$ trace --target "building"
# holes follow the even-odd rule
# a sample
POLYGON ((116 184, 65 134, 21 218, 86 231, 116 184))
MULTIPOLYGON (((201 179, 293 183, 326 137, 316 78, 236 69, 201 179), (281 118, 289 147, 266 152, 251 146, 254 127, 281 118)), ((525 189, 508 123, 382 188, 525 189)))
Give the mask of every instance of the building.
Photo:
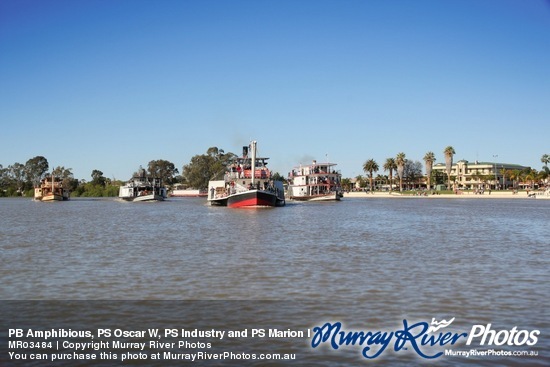
MULTIPOLYGON (((495 189, 507 189, 513 185, 513 181, 503 172, 528 169, 529 167, 519 165, 494 162, 480 162, 476 161, 472 163, 465 160, 460 160, 452 165, 451 172, 451 180, 452 184, 455 189, 476 189, 480 188, 495 189)), ((433 171, 442 173, 446 176, 446 167, 445 163, 438 163, 433 166, 433 171)))

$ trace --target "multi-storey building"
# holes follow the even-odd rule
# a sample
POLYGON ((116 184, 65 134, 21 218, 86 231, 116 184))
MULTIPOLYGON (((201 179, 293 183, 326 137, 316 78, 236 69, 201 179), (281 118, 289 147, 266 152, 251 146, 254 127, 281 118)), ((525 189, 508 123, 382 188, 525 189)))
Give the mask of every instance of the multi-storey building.
MULTIPOLYGON (((523 170, 529 167, 519 165, 494 162, 480 162, 476 161, 472 163, 465 160, 460 160, 452 165, 451 171, 452 181, 454 188, 476 189, 483 187, 495 189, 509 188, 513 183, 510 177, 503 173, 507 171, 523 170)), ((446 177, 446 167, 445 163, 438 163, 433 166, 433 172, 441 171, 446 177)))

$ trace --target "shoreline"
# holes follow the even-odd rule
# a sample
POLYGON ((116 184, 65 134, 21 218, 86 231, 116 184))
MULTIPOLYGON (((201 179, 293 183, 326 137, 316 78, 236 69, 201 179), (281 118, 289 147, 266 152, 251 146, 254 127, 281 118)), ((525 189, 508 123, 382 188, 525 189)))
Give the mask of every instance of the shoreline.
POLYGON ((503 192, 496 191, 492 191, 490 195, 487 191, 483 194, 474 194, 473 192, 469 192, 458 194, 435 194, 425 195, 403 194, 394 191, 392 192, 376 192, 372 193, 364 192, 354 192, 344 193, 343 199, 350 198, 407 198, 446 199, 462 199, 466 198, 470 199, 534 199, 528 196, 526 192, 520 192, 516 194, 507 191, 503 192))

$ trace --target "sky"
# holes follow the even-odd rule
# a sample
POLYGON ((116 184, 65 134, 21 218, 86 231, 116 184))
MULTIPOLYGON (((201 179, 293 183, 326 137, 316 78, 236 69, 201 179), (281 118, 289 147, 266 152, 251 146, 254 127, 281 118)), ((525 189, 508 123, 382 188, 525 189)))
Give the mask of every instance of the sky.
POLYGON ((0 0, 0 164, 6 167, 41 155, 53 166, 71 168, 75 178, 90 180, 92 170, 99 169, 107 178, 125 180, 150 161, 164 158, 181 170, 193 157, 214 147, 238 154, 250 140, 257 140, 259 155, 269 157, 269 167, 285 176, 294 167, 316 161, 337 163, 344 177, 363 175, 362 164, 372 158, 382 167, 386 159, 403 152, 409 160, 420 161, 429 150, 435 153, 437 163, 444 162, 443 150, 448 146, 455 147, 454 161, 462 159, 520 164, 541 170, 541 155, 550 153, 550 1, 538 0, 340 0, 261 0, 144 1, 140 0, 0 0))

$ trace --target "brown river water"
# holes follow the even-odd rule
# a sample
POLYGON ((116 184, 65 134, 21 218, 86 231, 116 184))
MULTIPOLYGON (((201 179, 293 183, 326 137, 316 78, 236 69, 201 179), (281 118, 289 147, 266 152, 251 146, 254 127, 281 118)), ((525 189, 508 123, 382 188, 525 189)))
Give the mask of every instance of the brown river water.
POLYGON ((518 199, 372 199, 350 198, 334 203, 288 203, 284 208, 233 209, 208 206, 202 198, 171 199, 156 203, 129 203, 111 199, 75 199, 60 203, 41 203, 26 199, 0 199, 0 311, 2 315, 0 366, 116 366, 120 365, 307 366, 429 365, 434 366, 550 366, 549 308, 550 228, 550 200, 518 199), (78 353, 94 354, 97 359, 49 361, 33 360, 28 348, 9 346, 8 341, 29 341, 28 330, 54 330, 54 346, 40 345, 39 352, 73 354, 75 346, 56 343, 111 341, 111 346, 95 350, 92 343, 78 353), (406 325, 421 324, 407 335, 417 334, 424 323, 455 319, 451 325, 433 333, 470 334, 482 330, 493 330, 497 341, 489 345, 490 333, 482 346, 480 336, 467 346, 465 335, 456 342, 421 346, 420 338, 399 343, 398 331, 408 330, 406 325), (380 332, 360 345, 332 345, 329 335, 313 349, 316 331, 326 324, 342 323, 342 331, 380 332), (98 329, 133 331, 159 328, 161 342, 176 341, 175 346, 152 346, 150 335, 100 335, 98 329), (169 359, 164 353, 204 353, 198 361, 169 359), (113 349, 114 339, 132 342, 143 340, 147 345, 141 352, 130 345, 113 349), (184 334, 184 329, 225 331, 223 339, 212 335, 184 334), (269 329, 303 331, 304 336, 269 336, 269 329), (452 354, 428 358, 446 350, 461 351, 477 350, 477 355, 464 356, 452 354), (88 331, 93 335, 66 336, 60 330, 88 331), (294 354, 295 360, 275 360, 272 354, 294 354), (384 351, 382 333, 394 332, 384 351), (209 359, 207 353, 226 353, 223 358, 209 359), (22 329, 26 333, 17 340, 14 329, 22 329), (519 356, 518 352, 537 352, 537 356, 519 356), (119 353, 117 360, 99 353, 119 353), (121 361, 121 354, 132 353, 129 360, 121 361), (229 337, 230 330, 248 333, 229 337), (159 351, 162 361, 151 359, 159 351), (178 334, 164 336, 173 328, 178 334), (177 342, 196 343, 178 347, 177 342), (492 349, 492 355, 478 354, 492 349))

